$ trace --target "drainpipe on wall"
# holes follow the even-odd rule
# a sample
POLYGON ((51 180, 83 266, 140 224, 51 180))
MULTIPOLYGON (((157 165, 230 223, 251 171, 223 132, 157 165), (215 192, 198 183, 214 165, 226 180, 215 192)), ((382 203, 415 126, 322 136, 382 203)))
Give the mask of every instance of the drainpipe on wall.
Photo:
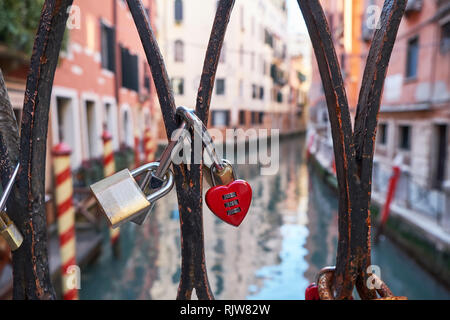
MULTIPOLYGON (((113 0, 113 24, 115 29, 114 34, 115 61, 115 74, 114 93, 116 101, 117 115, 118 128, 120 133, 120 120, 119 122, 120 114, 120 104, 119 83, 121 74, 120 59, 120 54, 118 42, 118 32, 119 28, 118 23, 118 15, 117 0, 113 0)), ((120 146, 120 137, 118 137, 119 141, 120 146)))

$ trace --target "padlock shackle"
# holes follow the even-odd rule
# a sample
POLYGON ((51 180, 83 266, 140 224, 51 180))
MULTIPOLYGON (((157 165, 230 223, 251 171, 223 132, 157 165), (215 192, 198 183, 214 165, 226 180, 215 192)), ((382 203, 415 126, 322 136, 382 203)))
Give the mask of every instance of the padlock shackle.
MULTIPOLYGON (((230 166, 232 169, 232 176, 233 180, 235 180, 237 179, 235 170, 234 169, 230 161, 226 159, 222 159, 222 161, 225 165, 222 170, 222 171, 228 166, 230 166)), ((212 167, 210 170, 211 180, 213 186, 216 186, 217 184, 215 180, 215 170, 218 171, 216 167, 212 167)))
POLYGON ((213 140, 204 124, 197 116, 194 111, 187 108, 183 106, 179 106, 176 111, 176 115, 181 118, 182 121, 186 121, 189 126, 193 128, 193 129, 201 138, 206 150, 212 161, 214 166, 218 171, 222 171, 224 168, 224 164, 218 156, 215 150, 215 146, 213 140))
POLYGON ((7 185, 6 188, 5 188, 0 200, 0 211, 3 211, 6 205, 7 200, 14 184, 20 167, 20 163, 19 162, 16 166, 14 171, 10 179, 9 180, 7 185))
MULTIPOLYGON (((169 168, 164 175, 164 180, 165 182, 160 189, 153 193, 149 195, 145 195, 144 190, 145 190, 145 186, 141 190, 144 194, 149 202, 152 203, 158 200, 168 194, 172 190, 174 183, 174 179, 172 171, 169 168)), ((160 162, 153 162, 144 165, 130 172, 133 178, 134 178, 146 172, 150 171, 156 172, 160 166, 160 162)))
POLYGON ((153 203, 168 194, 172 189, 174 185, 174 176, 171 170, 169 169, 168 169, 164 176, 166 182, 163 185, 160 189, 155 192, 150 194, 151 195, 146 196, 148 201, 151 203, 153 203))
POLYGON ((148 171, 156 171, 160 164, 159 162, 152 162, 143 165, 131 171, 131 175, 134 177, 136 177, 148 171))

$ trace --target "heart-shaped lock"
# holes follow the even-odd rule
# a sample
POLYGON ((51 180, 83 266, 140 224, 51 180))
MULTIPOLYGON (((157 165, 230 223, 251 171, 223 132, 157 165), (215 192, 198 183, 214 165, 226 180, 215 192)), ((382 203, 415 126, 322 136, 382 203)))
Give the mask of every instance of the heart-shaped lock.
POLYGON ((312 283, 306 288, 305 293, 305 300, 320 300, 319 292, 318 287, 315 283, 312 283))
POLYGON ((236 227, 240 225, 248 212, 252 198, 252 190, 250 184, 243 180, 236 180, 226 185, 221 185, 213 187, 207 191, 205 197, 206 203, 210 210, 218 217, 224 221, 236 227))

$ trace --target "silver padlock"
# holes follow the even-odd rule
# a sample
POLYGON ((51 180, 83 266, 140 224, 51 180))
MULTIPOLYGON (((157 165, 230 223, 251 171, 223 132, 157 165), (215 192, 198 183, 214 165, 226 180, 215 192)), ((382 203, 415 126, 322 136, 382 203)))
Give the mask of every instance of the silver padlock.
POLYGON ((17 227, 4 210, 6 205, 7 200, 15 182, 19 170, 20 164, 17 165, 1 197, 0 202, 0 234, 6 241, 10 247, 11 251, 17 250, 21 245, 23 241, 23 237, 18 228, 17 227))
POLYGON ((132 219, 146 210, 156 201, 170 192, 174 184, 173 172, 169 169, 164 176, 164 183, 159 190, 149 195, 144 194, 141 188, 137 183, 135 178, 149 171, 156 171, 159 166, 159 162, 154 162, 142 166, 130 172, 127 168, 94 184, 90 187, 102 210, 113 228, 115 228, 132 219))

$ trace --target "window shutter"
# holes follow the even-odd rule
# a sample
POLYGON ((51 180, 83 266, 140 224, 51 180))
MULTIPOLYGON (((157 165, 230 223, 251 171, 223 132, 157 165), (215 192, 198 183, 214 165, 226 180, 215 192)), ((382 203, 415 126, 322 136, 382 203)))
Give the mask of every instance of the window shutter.
POLYGON ((121 54, 122 76, 122 87, 139 92, 139 76, 138 59, 138 55, 132 55, 127 48, 121 47, 121 54))
POLYGON ((136 55, 130 55, 132 67, 133 72, 130 74, 131 78, 132 87, 131 89, 137 92, 139 92, 139 73, 138 60, 138 56, 136 55))
POLYGON ((183 5, 182 0, 175 0, 175 21, 179 23, 180 22, 183 20, 183 5))
POLYGON ((116 70, 116 65, 115 56, 116 58, 115 51, 115 29, 113 28, 107 28, 108 32, 107 33, 107 47, 108 47, 107 51, 108 57, 108 64, 107 68, 111 71, 115 72, 116 70))

